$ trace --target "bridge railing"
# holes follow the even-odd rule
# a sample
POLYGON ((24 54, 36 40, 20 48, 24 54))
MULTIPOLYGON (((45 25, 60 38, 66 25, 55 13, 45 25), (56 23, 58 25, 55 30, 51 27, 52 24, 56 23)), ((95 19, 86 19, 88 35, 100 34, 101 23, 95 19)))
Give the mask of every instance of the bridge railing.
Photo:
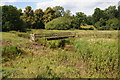
POLYGON ((59 33, 47 33, 35 34, 30 34, 32 42, 33 41, 35 41, 35 39, 41 38, 45 38, 46 39, 51 38, 64 37, 74 37, 75 35, 75 33, 69 32, 61 32, 59 33))

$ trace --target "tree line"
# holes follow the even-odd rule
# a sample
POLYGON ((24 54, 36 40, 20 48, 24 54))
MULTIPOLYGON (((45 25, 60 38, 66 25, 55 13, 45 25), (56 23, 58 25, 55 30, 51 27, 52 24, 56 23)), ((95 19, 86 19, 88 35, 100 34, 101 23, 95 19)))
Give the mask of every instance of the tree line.
POLYGON ((119 5, 117 9, 116 6, 110 6, 104 10, 102 10, 99 8, 97 8, 95 9, 93 14, 89 16, 82 12, 76 12, 75 15, 72 15, 70 10, 66 10, 61 6, 50 7, 46 8, 47 9, 43 11, 42 9, 37 9, 34 11, 31 6, 26 6, 24 12, 22 12, 22 9, 18 9, 14 6, 10 5, 3 5, 5 6, 1 6, 0 9, 2 8, 2 12, 1 11, 0 13, 2 13, 2 27, 2 31, 9 31, 13 30, 20 31, 26 31, 28 29, 56 29, 60 30, 77 29, 82 29, 81 25, 82 26, 89 25, 93 25, 96 29, 101 30, 119 30, 120 28, 119 22, 120 18, 120 7, 119 5))

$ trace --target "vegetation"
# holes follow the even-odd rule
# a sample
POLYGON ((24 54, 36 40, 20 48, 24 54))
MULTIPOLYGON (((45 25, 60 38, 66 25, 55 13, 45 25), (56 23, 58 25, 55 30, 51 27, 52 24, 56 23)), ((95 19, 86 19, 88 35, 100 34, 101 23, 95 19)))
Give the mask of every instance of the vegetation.
POLYGON ((3 6, 2 7, 2 12, 3 10, 2 14, 3 12, 2 17, 2 30, 5 31, 15 30, 18 31, 25 31, 26 27, 25 24, 21 18, 20 20, 20 13, 17 9, 17 8, 12 6, 12 5, 7 6, 7 5, 3 6))
POLYGON ((64 16, 64 14, 65 12, 63 7, 59 6, 56 6, 52 8, 55 10, 55 15, 54 13, 55 17, 56 18, 64 16))
MULTIPOLYGON (((77 37, 76 38, 72 38, 57 40, 52 40, 48 41, 43 39, 39 39, 35 42, 31 42, 28 38, 24 38, 23 36, 18 36, 19 34, 23 34, 25 33, 17 32, 3 32, 3 40, 1 41, 4 41, 2 48, 3 55, 4 55, 2 59, 3 61, 3 78, 118 78, 118 56, 119 56, 118 52, 117 37, 118 39, 117 31, 89 31, 71 30, 71 32, 75 32, 77 37)), ((57 30, 43 30, 43 32, 54 33, 52 32, 57 32, 57 30)), ((42 30, 36 31, 38 30, 32 30, 32 32, 36 32, 36 33, 40 31, 42 32, 42 30)))
MULTIPOLYGON (((60 6, 50 7, 46 8, 46 10, 44 11, 41 9, 37 9, 34 11, 33 11, 31 6, 26 6, 26 7, 23 13, 21 9, 17 9, 17 8, 11 5, 4 5, 6 6, 2 6, 3 13, 2 18, 3 19, 2 24, 3 25, 2 30, 5 31, 9 31, 13 30, 20 31, 26 31, 28 29, 56 29, 60 30, 73 29, 83 29, 81 30, 85 29, 80 26, 91 25, 95 26, 96 29, 101 30, 119 30, 119 11, 119 5, 117 10, 116 7, 117 6, 110 6, 104 10, 102 10, 99 8, 97 8, 95 9, 93 14, 89 16, 88 16, 82 12, 76 12, 76 14, 74 15, 72 15, 70 10, 68 10, 64 11, 64 8, 60 6), (63 22, 62 20, 63 18, 63 22)), ((91 27, 90 30, 93 30, 91 27)))
POLYGON ((89 42, 85 41, 79 41, 75 43, 75 47, 78 54, 79 52, 79 57, 81 57, 84 61, 85 59, 85 63, 89 64, 87 66, 90 70, 87 72, 92 75, 90 76, 96 77, 94 76, 105 77, 109 76, 107 74, 113 75, 119 72, 118 69, 118 64, 117 66, 118 60, 118 53, 117 49, 118 51, 117 43, 113 41, 111 42, 106 41, 106 40, 95 41, 90 40, 90 42, 88 41, 89 42), (95 52, 96 51, 98 52, 95 52), (94 72, 91 72, 92 71, 94 72))
POLYGON ((99 9, 101 8, 96 8, 94 14, 92 15, 93 17, 92 21, 93 19, 93 25, 99 30, 119 30, 120 26, 119 28, 119 24, 118 20, 119 16, 118 17, 119 12, 116 8, 116 6, 110 6, 104 10, 99 9))
POLYGON ((33 10, 31 6, 26 6, 26 7, 23 13, 21 9, 18 9, 15 7, 11 5, 5 5, 0 7, 3 11, 2 14, 2 20, 4 21, 0 21, 0 25, 2 25, 2 31, 4 32, 0 32, 2 39, 0 39, 0 49, 2 53, 2 73, 3 79, 12 78, 53 78, 51 79, 59 78, 57 79, 64 78, 115 78, 119 78, 119 74, 120 72, 118 62, 119 64, 119 59, 120 55, 118 53, 118 42, 119 36, 118 31, 115 31, 120 29, 120 23, 119 25, 120 15, 119 17, 120 11, 120 7, 119 5, 117 10, 116 6, 110 6, 104 10, 102 10, 98 8, 95 9, 93 14, 89 16, 82 12, 76 12, 75 15, 72 15, 70 10, 65 10, 62 6, 48 7, 44 10, 40 9, 33 10), (70 32, 76 35, 75 36, 75 37, 68 38, 64 38, 55 40, 46 39, 44 36, 48 33, 47 37, 51 37, 54 36, 58 37, 59 34, 62 35, 66 36, 65 32, 70 32), (35 40, 33 41, 29 39, 31 39, 30 34, 40 34, 43 36, 39 38, 35 36, 35 40), (58 33, 57 35, 54 33, 58 33))
POLYGON ((47 29, 54 30, 67 30, 71 28, 71 24, 72 20, 69 19, 71 18, 62 17, 58 17, 60 18, 57 18, 53 20, 46 24, 45 28, 47 29))

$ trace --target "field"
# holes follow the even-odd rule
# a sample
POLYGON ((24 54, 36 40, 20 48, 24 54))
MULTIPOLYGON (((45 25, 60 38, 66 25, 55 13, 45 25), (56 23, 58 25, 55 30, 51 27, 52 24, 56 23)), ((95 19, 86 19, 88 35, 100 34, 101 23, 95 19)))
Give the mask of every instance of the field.
POLYGON ((2 60, 3 64, 2 65, 3 74, 3 78, 118 78, 119 69, 118 68, 118 60, 119 56, 118 51, 118 31, 109 31, 85 30, 56 30, 38 30, 32 29, 34 30, 29 31, 26 33, 12 31, 10 32, 1 32, 0 34, 2 34, 2 39, 0 44, 2 44, 2 60), (33 42, 28 38, 30 38, 29 34, 32 33, 52 33, 56 32, 71 32, 76 34, 76 37, 57 40, 51 40, 39 39, 34 42, 33 42))

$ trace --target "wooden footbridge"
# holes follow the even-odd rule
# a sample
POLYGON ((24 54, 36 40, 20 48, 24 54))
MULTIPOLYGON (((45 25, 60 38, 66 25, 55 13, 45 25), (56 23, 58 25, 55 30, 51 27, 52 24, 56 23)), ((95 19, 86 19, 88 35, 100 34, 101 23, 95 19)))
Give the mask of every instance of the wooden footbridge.
POLYGON ((34 34, 30 34, 32 42, 33 41, 35 41, 37 39, 41 39, 54 40, 62 39, 71 37, 75 37, 75 33, 69 32, 60 32, 58 33, 48 33, 34 34))

